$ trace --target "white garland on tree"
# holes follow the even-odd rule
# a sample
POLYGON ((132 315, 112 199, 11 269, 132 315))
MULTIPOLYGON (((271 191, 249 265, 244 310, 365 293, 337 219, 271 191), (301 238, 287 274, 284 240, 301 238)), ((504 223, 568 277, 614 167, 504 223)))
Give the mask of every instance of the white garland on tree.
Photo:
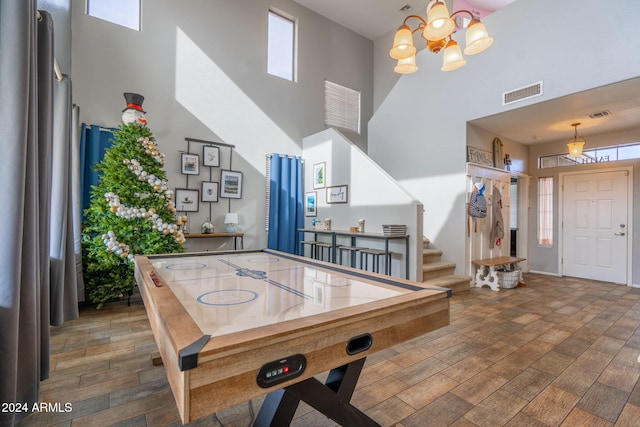
MULTIPOLYGON (((119 196, 112 192, 107 192, 104 196, 110 207, 110 211, 120 218, 128 219, 133 218, 143 218, 152 222, 152 228, 166 235, 171 234, 178 244, 184 244, 186 240, 178 224, 164 222, 152 207, 148 210, 143 207, 127 207, 121 204, 119 196)), ((137 159, 123 159, 123 163, 128 165, 128 169, 134 173, 140 181, 146 181, 153 189, 161 199, 166 199, 165 208, 175 216, 176 210, 173 200, 173 191, 168 189, 167 182, 158 178, 153 174, 147 173, 137 159)), ((134 260, 128 245, 118 242, 115 233, 111 230, 101 236, 107 251, 118 255, 130 261, 134 260)), ((143 145, 146 154, 150 155, 157 163, 164 165, 165 155, 158 151, 154 143, 147 137, 141 137, 136 140, 143 145)))

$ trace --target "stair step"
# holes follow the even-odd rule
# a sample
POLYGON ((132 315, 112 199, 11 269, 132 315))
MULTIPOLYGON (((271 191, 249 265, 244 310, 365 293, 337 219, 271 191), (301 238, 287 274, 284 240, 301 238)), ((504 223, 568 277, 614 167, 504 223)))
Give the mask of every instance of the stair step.
POLYGON ((442 256, 443 251, 435 249, 423 249, 423 264, 438 262, 441 260, 441 254, 442 256))
POLYGON ((423 283, 433 286, 441 287, 451 289, 453 294, 454 294, 470 290, 472 277, 463 275, 450 275, 448 276, 439 277, 434 279, 424 280, 423 283))
POLYGON ((455 264, 453 263, 438 261, 439 262, 434 262, 423 265, 423 281, 430 279, 433 279, 454 274, 455 268, 455 264))

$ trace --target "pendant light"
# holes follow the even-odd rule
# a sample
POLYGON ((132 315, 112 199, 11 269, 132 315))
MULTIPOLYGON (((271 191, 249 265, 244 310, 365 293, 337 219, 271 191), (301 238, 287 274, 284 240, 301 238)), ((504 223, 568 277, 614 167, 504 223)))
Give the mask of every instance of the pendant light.
POLYGON ((570 126, 574 126, 574 135, 569 141, 567 145, 570 156, 576 158, 582 155, 584 144, 585 146, 585 139, 577 133, 577 127, 582 123, 574 123, 570 126))

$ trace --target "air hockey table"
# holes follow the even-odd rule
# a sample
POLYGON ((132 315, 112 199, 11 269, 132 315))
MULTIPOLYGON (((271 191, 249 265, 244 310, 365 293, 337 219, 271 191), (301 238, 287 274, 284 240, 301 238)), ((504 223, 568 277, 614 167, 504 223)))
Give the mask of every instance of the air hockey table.
POLYGON ((183 423, 187 423, 257 397, 267 394, 253 426, 282 426, 290 423, 301 400, 341 425, 356 426, 375 426, 379 425, 349 402, 367 356, 449 324, 449 290, 266 249, 236 251, 137 256, 135 260, 135 275, 162 360, 183 423), (329 372, 324 383, 314 377, 329 372))

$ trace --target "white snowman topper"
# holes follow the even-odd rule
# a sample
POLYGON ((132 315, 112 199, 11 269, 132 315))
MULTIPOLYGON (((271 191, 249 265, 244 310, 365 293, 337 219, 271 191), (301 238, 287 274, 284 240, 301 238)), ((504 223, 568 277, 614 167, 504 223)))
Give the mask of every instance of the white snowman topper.
POLYGON ((144 100, 144 96, 134 93, 123 93, 126 101, 126 108, 122 112, 122 122, 126 124, 133 123, 143 126, 145 126, 147 122, 145 116, 146 112, 142 108, 142 104, 144 100))

